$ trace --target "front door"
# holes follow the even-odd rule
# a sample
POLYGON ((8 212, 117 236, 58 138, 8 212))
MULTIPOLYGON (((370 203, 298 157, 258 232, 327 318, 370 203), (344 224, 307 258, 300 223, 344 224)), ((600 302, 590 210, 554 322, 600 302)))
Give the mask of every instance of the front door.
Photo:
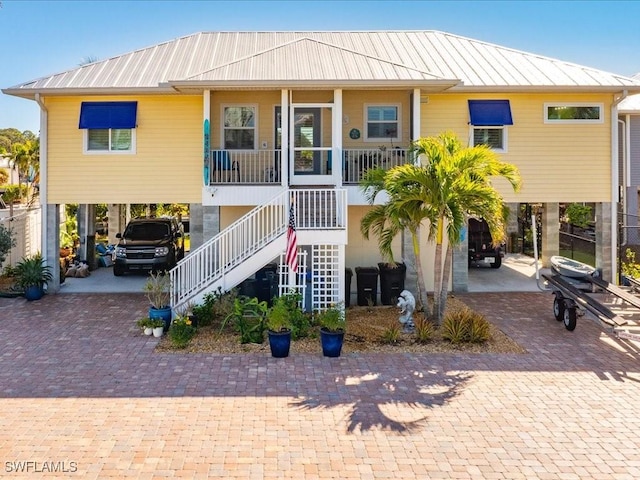
MULTIPOLYGON (((313 105, 292 105, 290 110, 291 114, 289 122, 290 127, 288 157, 289 185, 329 185, 335 182, 332 176, 332 105, 315 104, 313 105)), ((281 149, 281 109, 278 105, 275 110, 275 144, 277 149, 281 149)))

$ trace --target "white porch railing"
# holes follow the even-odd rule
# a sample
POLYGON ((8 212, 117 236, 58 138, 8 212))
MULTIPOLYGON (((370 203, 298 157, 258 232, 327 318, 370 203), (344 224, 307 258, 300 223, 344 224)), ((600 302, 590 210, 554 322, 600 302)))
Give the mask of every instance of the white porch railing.
MULTIPOLYGON (((280 173, 287 165, 282 165, 282 150, 211 150, 208 166, 209 185, 240 184, 274 185, 281 182, 280 173)), ((369 149, 344 149, 342 153, 342 172, 344 184, 358 184, 363 177, 365 170, 372 168, 380 168, 389 169, 412 161, 407 148, 371 148, 369 149)), ((321 163, 325 167, 328 163, 325 158, 321 163)), ((323 174, 329 173, 323 170, 323 174)))
POLYGON ((281 158, 281 150, 211 150, 208 164, 209 178, 209 184, 280 184, 281 158))
POLYGON ((382 168, 386 170, 390 168, 411 162, 409 153, 406 148, 377 148, 373 149, 345 149, 343 152, 343 184, 358 184, 362 179, 366 170, 374 168, 382 168))
POLYGON ((251 269, 250 274, 256 271, 272 258, 259 257, 262 250, 285 235, 288 226, 290 202, 294 201, 296 225, 297 230, 346 229, 347 201, 346 190, 330 189, 301 189, 284 191, 265 205, 257 207, 202 245, 192 251, 170 271, 171 285, 171 303, 174 308, 181 306, 206 290, 216 288, 222 280, 226 280, 223 288, 228 290, 246 278, 247 266, 246 262, 253 262, 255 269, 251 269), (235 270, 239 274, 230 281, 228 276, 235 270))

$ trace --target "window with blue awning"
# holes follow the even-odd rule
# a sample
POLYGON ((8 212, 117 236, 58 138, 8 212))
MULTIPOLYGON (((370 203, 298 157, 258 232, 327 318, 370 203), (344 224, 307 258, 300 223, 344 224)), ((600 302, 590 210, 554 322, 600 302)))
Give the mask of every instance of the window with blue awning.
POLYGON ((496 126, 513 125, 513 122, 511 113, 509 100, 468 100, 470 119, 470 124, 476 126, 496 126))
POLYGON ((136 127, 137 113, 137 102, 117 102, 82 102, 79 123, 79 129, 132 129, 136 127))

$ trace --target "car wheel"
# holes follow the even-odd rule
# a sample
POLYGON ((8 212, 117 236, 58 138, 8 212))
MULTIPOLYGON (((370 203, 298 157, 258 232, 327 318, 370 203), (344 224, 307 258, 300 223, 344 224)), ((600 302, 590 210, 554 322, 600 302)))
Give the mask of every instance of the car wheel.
POLYGON ((124 270, 123 268, 118 266, 119 265, 114 265, 113 270, 114 277, 115 276, 121 276, 124 274, 124 270))
POLYGON ((495 262, 490 264, 491 268, 497 269, 500 268, 502 260, 501 255, 500 257, 499 255, 495 257, 495 262))

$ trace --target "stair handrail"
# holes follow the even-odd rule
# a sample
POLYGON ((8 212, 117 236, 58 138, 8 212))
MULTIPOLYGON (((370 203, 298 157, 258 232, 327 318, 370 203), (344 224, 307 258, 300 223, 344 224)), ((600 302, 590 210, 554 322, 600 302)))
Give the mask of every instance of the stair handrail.
POLYGON ((170 271, 171 281, 171 293, 172 305, 180 305, 214 280, 243 261, 265 245, 282 235, 286 229, 289 198, 289 191, 285 190, 263 205, 255 208, 235 221, 219 233, 192 251, 184 258, 170 271))

